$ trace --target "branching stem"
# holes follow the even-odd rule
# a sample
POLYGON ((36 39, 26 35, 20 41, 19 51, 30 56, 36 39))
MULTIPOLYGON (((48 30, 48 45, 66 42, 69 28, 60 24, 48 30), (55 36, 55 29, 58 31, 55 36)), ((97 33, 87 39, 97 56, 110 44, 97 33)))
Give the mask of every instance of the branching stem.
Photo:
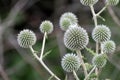
POLYGON ((86 76, 84 80, 87 80, 92 73, 96 68, 96 66, 94 67, 93 68, 89 73, 87 76, 87 78, 86 76))
MULTIPOLYGON (((98 21, 97 23, 97 17, 99 17, 103 19, 103 20, 105 19, 101 17, 100 14, 107 8, 108 4, 107 4, 97 13, 96 14, 93 6, 92 4, 90 7, 92 13, 95 26, 95 28, 98 24, 97 25, 98 21)), ((99 44, 100 43, 96 42, 96 54, 99 54, 99 44)), ((95 72, 98 77, 99 70, 98 72, 98 68, 95 68, 95 72)))
POLYGON ((49 73, 51 76, 55 76, 53 77, 57 79, 58 80, 62 80, 56 76, 46 65, 43 61, 42 58, 39 58, 38 55, 37 55, 32 47, 30 47, 30 49, 33 55, 41 64, 49 73))

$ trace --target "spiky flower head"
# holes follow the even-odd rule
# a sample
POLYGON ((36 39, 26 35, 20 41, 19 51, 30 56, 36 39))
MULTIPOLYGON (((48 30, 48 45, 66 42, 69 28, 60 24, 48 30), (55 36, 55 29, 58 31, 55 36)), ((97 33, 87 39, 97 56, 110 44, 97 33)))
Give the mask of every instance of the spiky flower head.
POLYGON ((93 30, 92 34, 92 38, 97 42, 103 42, 109 40, 111 36, 111 32, 109 28, 107 26, 103 25, 100 25, 96 26, 93 30))
POLYGON ((88 6, 96 4, 98 1, 99 0, 80 0, 80 1, 83 5, 88 6))
POLYGON ((76 16, 76 15, 71 12, 67 12, 63 14, 62 15, 60 18, 60 20, 63 20, 65 18, 69 19, 72 25, 73 24, 77 24, 78 20, 76 16))
POLYGON ((52 22, 51 22, 47 20, 46 20, 42 22, 40 26, 40 31, 43 33, 47 32, 45 33, 49 34, 52 33, 53 29, 53 25, 52 22))
POLYGON ((70 19, 66 18, 60 18, 60 28, 65 31, 67 30, 72 23, 71 23, 70 19))
POLYGON ((18 44, 21 46, 19 47, 28 48, 32 46, 36 43, 36 37, 33 31, 26 29, 22 30, 18 35, 17 38, 18 44))
POLYGON ((106 53, 114 53, 114 52, 116 48, 115 42, 111 40, 107 41, 106 41, 102 43, 101 47, 103 52, 106 53))
POLYGON ((118 4, 119 2, 119 0, 106 0, 106 4, 114 6, 118 4))
POLYGON ((80 50, 86 47, 89 41, 88 35, 85 29, 82 28, 76 25, 73 27, 71 27, 65 32, 64 37, 64 43, 67 48, 74 51, 76 50, 80 50))
POLYGON ((68 72, 77 71, 79 69, 81 61, 80 61, 79 57, 75 54, 71 53, 72 54, 69 53, 65 55, 62 59, 61 63, 62 67, 64 70, 64 71, 68 72))
POLYGON ((107 61, 104 55, 105 54, 99 54, 95 56, 94 56, 92 60, 93 65, 99 68, 101 68, 105 66, 107 61))

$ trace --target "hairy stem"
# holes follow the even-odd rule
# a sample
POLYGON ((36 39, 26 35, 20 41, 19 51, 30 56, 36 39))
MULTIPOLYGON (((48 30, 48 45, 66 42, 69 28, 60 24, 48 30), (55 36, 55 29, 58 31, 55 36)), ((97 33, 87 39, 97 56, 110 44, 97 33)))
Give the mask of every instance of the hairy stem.
POLYGON ((75 71, 73 71, 73 74, 76 80, 80 80, 75 71))
POLYGON ((41 64, 49 73, 51 76, 55 76, 53 77, 57 79, 58 80, 62 80, 56 76, 46 65, 42 60, 42 59, 38 57, 38 56, 35 52, 31 46, 30 49, 33 55, 41 64))
POLYGON ((44 36, 42 46, 40 57, 41 60, 43 57, 44 50, 45 46, 46 36, 47 38, 47 33, 45 31, 44 36))
POLYGON ((80 59, 82 67, 83 67, 85 78, 88 74, 88 73, 83 59, 82 60, 82 55, 80 50, 76 50, 76 52, 80 59))

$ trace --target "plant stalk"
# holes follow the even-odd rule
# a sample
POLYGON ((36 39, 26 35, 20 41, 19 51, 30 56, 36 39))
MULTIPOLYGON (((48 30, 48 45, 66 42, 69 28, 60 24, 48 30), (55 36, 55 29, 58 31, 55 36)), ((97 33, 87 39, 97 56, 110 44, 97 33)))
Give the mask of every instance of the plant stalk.
POLYGON ((48 71, 51 76, 54 76, 54 78, 56 78, 58 80, 62 80, 56 76, 46 65, 42 60, 42 58, 39 58, 37 54, 35 52, 31 46, 30 49, 33 55, 41 64, 47 71, 47 73, 48 71))
POLYGON ((83 67, 85 78, 88 74, 87 69, 85 65, 83 58, 82 60, 82 55, 80 50, 76 50, 76 52, 80 59, 82 67, 83 67))

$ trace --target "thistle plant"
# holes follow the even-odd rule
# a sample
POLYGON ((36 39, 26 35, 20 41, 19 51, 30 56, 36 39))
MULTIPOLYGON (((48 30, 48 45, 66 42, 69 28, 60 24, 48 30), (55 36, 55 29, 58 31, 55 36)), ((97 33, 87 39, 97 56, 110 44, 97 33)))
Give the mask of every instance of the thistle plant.
POLYGON ((61 63, 62 67, 66 72, 70 72, 77 71, 79 69, 81 61, 80 61, 78 56, 75 54, 71 53, 67 53, 62 59, 61 63))
POLYGON ((25 29, 19 33, 18 36, 17 40, 19 45, 24 48, 28 48, 32 46, 36 43, 36 36, 34 32, 30 30, 26 29, 25 29))
POLYGON ((60 23, 60 28, 64 31, 66 31, 71 25, 76 24, 77 24, 78 20, 75 14, 74 14, 70 12, 67 12, 61 15, 59 25, 60 23))
POLYGON ((104 54, 105 53, 110 54, 110 53, 114 53, 114 52, 116 48, 115 42, 111 40, 107 41, 106 41, 101 44, 101 48, 104 54))
MULTIPOLYGON (((114 6, 118 4, 119 2, 119 0, 106 0, 105 3, 106 3, 104 7, 97 13, 95 11, 93 6, 99 1, 97 0, 80 0, 81 3, 86 6, 90 7, 91 12, 93 16, 94 26, 94 28, 91 35, 93 39, 96 44, 96 49, 94 50, 91 49, 86 46, 89 44, 89 36, 87 32, 83 27, 78 24, 78 20, 76 15, 71 12, 67 12, 61 15, 59 23, 61 30, 65 31, 64 35, 63 40, 65 47, 69 49, 72 52, 65 54, 61 60, 61 67, 65 72, 69 73, 73 73, 74 76, 76 80, 80 80, 80 79, 77 74, 77 70, 78 72, 81 67, 84 73, 84 80, 98 80, 99 75, 100 71, 106 64, 108 58, 106 54, 113 53, 115 52, 116 46, 115 42, 111 40, 111 32, 109 27, 103 24, 98 24, 98 20, 97 19, 99 18, 103 20, 106 20, 100 15, 107 7, 108 6, 114 6), (89 62, 88 64, 87 60, 85 60, 85 56, 82 55, 85 54, 80 51, 84 49, 86 49, 93 57, 90 64, 89 62), (94 79, 89 77, 94 73, 96 74, 96 77, 94 79)), ((52 22, 48 21, 50 20, 46 20, 41 23, 39 28, 42 34, 43 33, 44 35, 40 55, 37 54, 37 51, 34 50, 32 46, 35 45, 36 41, 36 37, 34 32, 28 29, 26 29, 20 32, 17 37, 18 43, 22 48, 29 48, 31 51, 33 55, 41 64, 51 76, 51 77, 56 79, 57 80, 62 80, 57 75, 50 70, 48 66, 44 63, 43 59, 46 54, 44 51, 45 48, 46 38, 52 32, 54 28, 52 22)), ((67 80, 67 78, 64 79, 67 80)), ((50 80, 49 78, 48 80, 50 80)))

